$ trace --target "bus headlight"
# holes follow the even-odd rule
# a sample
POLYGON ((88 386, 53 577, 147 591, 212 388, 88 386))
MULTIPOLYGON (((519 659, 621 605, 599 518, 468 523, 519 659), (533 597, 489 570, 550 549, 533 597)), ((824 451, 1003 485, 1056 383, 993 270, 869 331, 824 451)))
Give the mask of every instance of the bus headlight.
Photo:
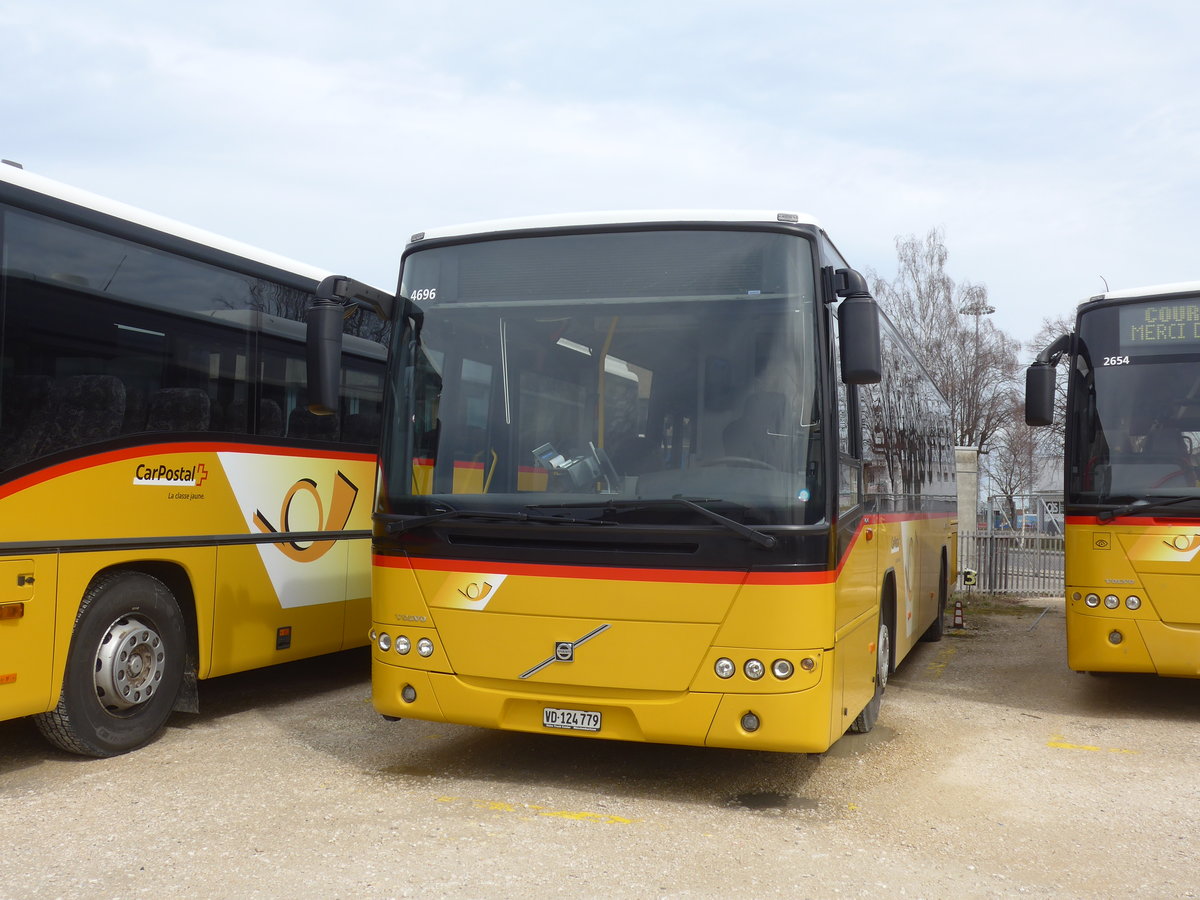
POLYGON ((715 673, 719 678, 726 679, 732 677, 736 670, 736 667, 732 660, 722 657, 717 660, 714 666, 715 673))
POLYGON ((379 633, 377 642, 380 652, 386 652, 390 650, 392 645, 391 637, 386 633, 379 633))
POLYGON ((434 643, 428 638, 421 638, 417 644, 417 651, 420 656, 426 658, 432 655, 434 651, 434 643))
POLYGON ((407 655, 411 649, 411 643, 410 639, 402 635, 395 638, 395 648, 397 653, 401 655, 407 655))
POLYGON ((1085 604, 1090 608, 1095 608, 1099 606, 1100 602, 1100 597, 1094 593, 1089 593, 1084 599, 1085 604))
POLYGON ((762 678, 765 673, 765 665, 759 660, 752 658, 745 663, 744 670, 746 677, 752 680, 757 680, 762 678))
POLYGON ((778 680, 785 680, 791 677, 794 672, 794 667, 792 663, 785 659, 776 659, 772 665, 772 673, 778 680))
POLYGON ((1120 598, 1114 594, 1109 594, 1104 599, 1104 604, 1107 609, 1116 609, 1120 604, 1120 598))
POLYGON ((1141 599, 1135 595, 1132 595, 1126 598, 1126 607, 1131 610, 1138 610, 1142 604, 1141 599))

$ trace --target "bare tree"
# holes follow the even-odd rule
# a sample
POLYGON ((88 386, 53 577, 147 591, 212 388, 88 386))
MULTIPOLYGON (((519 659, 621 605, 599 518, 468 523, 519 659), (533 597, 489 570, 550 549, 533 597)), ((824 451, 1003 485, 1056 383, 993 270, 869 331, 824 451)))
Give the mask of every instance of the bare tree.
POLYGON ((1011 413, 1016 389, 1018 343, 984 317, 995 310, 989 304, 986 286, 969 282, 956 283, 945 270, 948 253, 941 229, 931 229, 922 239, 915 236, 897 237, 898 274, 891 282, 868 270, 868 274, 874 296, 915 352, 950 405, 952 423, 957 444, 985 449, 1011 413))
POLYGON ((1030 494, 1034 491, 1037 474, 1038 429, 1025 425, 1022 404, 1014 398, 1004 425, 995 433, 989 454, 981 457, 982 465, 996 494, 1003 499, 1006 514, 1015 529, 1018 497, 1030 494))
MULTIPOLYGON (((1055 384, 1054 419, 1051 426, 1037 429, 1037 437, 1040 449, 1046 454, 1061 455, 1064 447, 1066 426, 1065 417, 1067 388, 1069 376, 1065 365, 1060 365, 1055 384)), ((1062 315, 1043 318, 1040 330, 1025 346, 1031 362, 1040 353, 1061 336, 1072 332, 1074 328, 1074 315, 1062 315)))

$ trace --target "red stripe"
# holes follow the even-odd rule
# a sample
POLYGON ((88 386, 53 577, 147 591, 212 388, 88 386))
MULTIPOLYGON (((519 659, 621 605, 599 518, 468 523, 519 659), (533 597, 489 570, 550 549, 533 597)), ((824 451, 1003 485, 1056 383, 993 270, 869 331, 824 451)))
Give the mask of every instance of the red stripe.
POLYGON ((485 570, 490 573, 520 576, 563 578, 617 580, 662 583, 723 584, 816 584, 833 582, 833 573, 828 571, 795 573, 781 572, 747 573, 743 571, 717 570, 643 569, 609 566, 573 566, 546 564, 497 563, 493 561, 414 558, 375 555, 374 565, 385 568, 408 568, 430 571, 471 574, 485 570))
POLYGON ((1118 517, 1113 519, 1102 521, 1097 516, 1067 516, 1065 520, 1067 525, 1108 527, 1116 525, 1148 527, 1152 526, 1173 527, 1197 527, 1200 523, 1200 516, 1190 518, 1153 516, 1149 517, 1118 517))
POLYGON ((921 521, 935 519, 946 519, 955 518, 957 514, 946 512, 922 513, 878 513, 866 517, 866 521, 873 524, 909 521, 921 521))

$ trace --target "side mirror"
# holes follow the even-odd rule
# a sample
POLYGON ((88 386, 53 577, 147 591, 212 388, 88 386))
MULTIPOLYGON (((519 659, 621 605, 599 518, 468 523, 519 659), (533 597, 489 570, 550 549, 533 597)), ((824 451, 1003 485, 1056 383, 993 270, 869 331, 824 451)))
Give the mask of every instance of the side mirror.
POLYGON ((342 339, 345 306, 332 300, 316 300, 306 313, 307 335, 306 357, 307 371, 308 410, 319 415, 330 415, 337 412, 340 386, 342 339))
POLYGON ((1035 363, 1026 370, 1025 407, 1025 421, 1028 426, 1047 426, 1053 424, 1056 375, 1056 367, 1048 363, 1035 363))
POLYGON ((838 309, 842 381, 848 384, 865 384, 878 383, 882 376, 882 356, 878 307, 869 292, 863 275, 852 269, 838 269, 835 273, 837 294, 845 298, 838 309))

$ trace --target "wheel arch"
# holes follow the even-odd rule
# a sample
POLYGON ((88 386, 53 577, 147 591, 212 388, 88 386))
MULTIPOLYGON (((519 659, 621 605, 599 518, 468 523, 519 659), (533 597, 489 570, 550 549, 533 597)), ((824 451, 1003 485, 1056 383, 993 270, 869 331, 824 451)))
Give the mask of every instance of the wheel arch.
POLYGON ((894 672, 896 667, 897 589, 896 573, 894 568, 890 568, 885 571, 880 592, 880 613, 887 625, 892 638, 889 647, 889 672, 894 672))
POLYGON ((120 572, 133 572, 148 575, 161 581, 171 593, 183 617, 187 645, 183 681, 173 709, 184 712, 198 712, 198 696, 197 675, 199 668, 199 637, 195 590, 185 567, 177 562, 165 560, 141 560, 134 562, 124 562, 111 565, 97 571, 89 583, 88 588, 107 575, 120 572))

